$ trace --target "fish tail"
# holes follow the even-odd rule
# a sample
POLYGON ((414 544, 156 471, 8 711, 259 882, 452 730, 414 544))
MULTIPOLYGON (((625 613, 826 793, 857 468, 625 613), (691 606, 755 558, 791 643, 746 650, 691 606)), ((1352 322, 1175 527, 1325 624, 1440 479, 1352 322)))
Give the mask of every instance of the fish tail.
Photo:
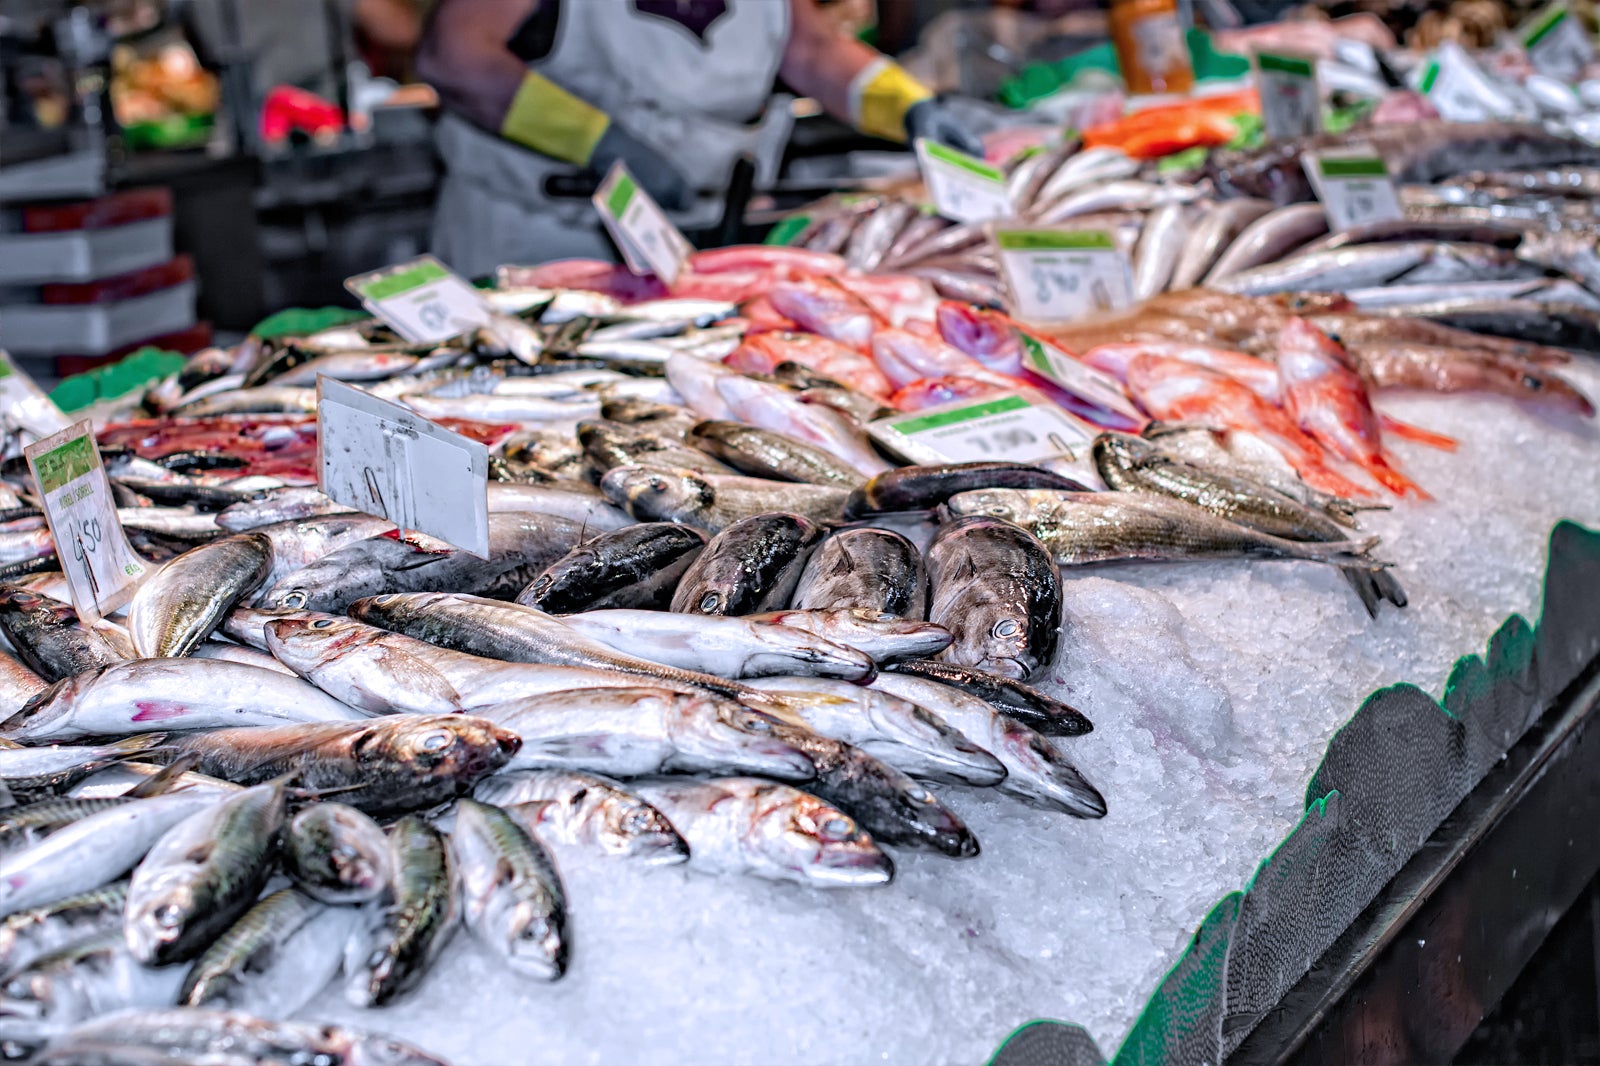
POLYGON ((1405 423, 1386 415, 1379 415, 1381 431, 1398 437, 1448 452, 1455 452, 1459 445, 1457 439, 1405 423))
POLYGON ((1371 572, 1358 567, 1346 567, 1341 569, 1342 575, 1358 596, 1369 618, 1376 618, 1378 613, 1379 594, 1373 584, 1371 572))
POLYGON ((1390 570, 1386 569, 1370 570, 1373 586, 1382 597, 1397 608, 1404 608, 1408 602, 1408 597, 1398 580, 1390 570))
POLYGON ((1364 468, 1386 488, 1397 496, 1413 494, 1422 500, 1430 500, 1434 498, 1420 486, 1391 466, 1382 457, 1375 457, 1368 462, 1363 464, 1364 468))

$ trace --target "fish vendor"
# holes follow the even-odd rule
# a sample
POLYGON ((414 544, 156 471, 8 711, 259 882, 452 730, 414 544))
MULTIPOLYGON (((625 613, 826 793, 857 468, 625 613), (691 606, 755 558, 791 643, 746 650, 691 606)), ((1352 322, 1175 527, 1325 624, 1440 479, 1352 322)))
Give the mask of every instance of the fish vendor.
POLYGON ((898 141, 924 137, 979 154, 982 145, 946 103, 889 59, 840 30, 811 0, 441 0, 432 14, 415 60, 419 74, 438 89, 445 110, 436 132, 446 171, 433 222, 432 251, 464 275, 485 275, 501 263, 611 255, 588 196, 552 196, 547 179, 606 172, 620 160, 649 193, 668 211, 689 206, 696 194, 724 189, 735 160, 753 150, 763 128, 749 124, 767 104, 776 76, 863 132, 898 141))

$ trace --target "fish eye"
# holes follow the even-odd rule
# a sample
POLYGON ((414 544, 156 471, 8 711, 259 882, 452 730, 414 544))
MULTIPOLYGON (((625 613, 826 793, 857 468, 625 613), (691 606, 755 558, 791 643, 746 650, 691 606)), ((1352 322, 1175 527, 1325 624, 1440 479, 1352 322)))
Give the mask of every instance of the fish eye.
POLYGON ((702 598, 699 605, 701 612, 710 613, 716 610, 720 603, 720 594, 715 592, 708 592, 702 598))
POLYGON ((310 628, 321 630, 329 628, 333 625, 333 619, 315 619, 310 624, 310 628))
POLYGON ((934 798, 931 793, 920 787, 914 785, 906 788, 906 795, 915 801, 922 803, 930 803, 934 802, 934 798))
POLYGON ((992 629, 993 636, 1004 638, 1013 636, 1018 630, 1017 624, 1014 619, 1006 618, 997 622, 992 629))
POLYGON ((548 935, 550 930, 549 922, 541 918, 529 922, 521 931, 520 935, 523 940, 537 941, 545 939, 548 935))
POLYGON ((290 593, 285 596, 282 601, 283 605, 287 608, 296 610, 304 608, 308 601, 308 595, 303 591, 296 590, 290 593))
POLYGON ((753 732, 765 733, 770 731, 772 725, 766 719, 751 715, 753 716, 747 716, 744 722, 744 727, 753 732))
POLYGON ((1521 379, 1521 383, 1524 388, 1530 391, 1539 391, 1543 389, 1544 385, 1543 381, 1531 375, 1524 374, 1521 379))
POLYGON ((659 493, 666 493, 668 486, 664 479, 657 477, 651 477, 648 482, 649 488, 653 491, 659 493))
POLYGON ((452 738, 450 732, 443 730, 436 730, 425 735, 417 742, 417 747, 424 751, 435 752, 442 750, 450 744, 452 738))
POLYGON ((180 924, 182 916, 182 910, 176 903, 165 905, 157 910, 154 915, 156 922, 162 927, 168 929, 174 928, 180 924))
POLYGON ((588 788, 586 787, 580 787, 577 791, 573 793, 570 799, 571 804, 576 805, 582 803, 588 792, 588 788))
POLYGON ((818 835, 827 842, 841 842, 846 840, 854 834, 854 827, 849 820, 843 817, 831 817, 822 822, 818 829, 818 835))

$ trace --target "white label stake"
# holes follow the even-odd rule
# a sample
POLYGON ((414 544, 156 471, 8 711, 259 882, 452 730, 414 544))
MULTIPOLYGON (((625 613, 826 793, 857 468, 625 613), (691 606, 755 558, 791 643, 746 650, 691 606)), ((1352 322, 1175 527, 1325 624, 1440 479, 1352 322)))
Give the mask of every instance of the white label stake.
POLYGON ((1009 217, 1014 214, 1004 173, 980 160, 933 141, 920 137, 915 144, 924 182, 938 214, 962 223, 977 223, 1009 217))
POLYGON ((440 426, 403 407, 322 375, 318 377, 319 489, 333 500, 394 522, 402 531, 416 530, 445 541, 483 558, 488 558, 487 446, 440 426))
POLYGON ((992 234, 1003 274, 1012 295, 1012 309, 1017 318, 1031 322, 1065 321, 1096 312, 1120 308, 1132 302, 1131 272, 1126 256, 1117 249, 1111 235, 1103 231, 997 229, 992 234))
POLYGON ((693 249, 687 240, 656 203, 637 183, 621 162, 615 164, 592 199, 605 226, 621 250, 630 269, 637 274, 652 273, 669 285, 675 282, 693 249))
POLYGON ((1340 231, 1366 223, 1401 218, 1403 214, 1397 191, 1382 159, 1375 154, 1351 155, 1317 154, 1308 153, 1302 157, 1302 163, 1325 209, 1331 230, 1340 231))
POLYGON ((1565 0, 1558 0, 1531 17, 1518 32, 1530 61, 1538 72, 1565 82, 1577 82, 1583 68, 1596 56, 1594 42, 1583 28, 1578 17, 1572 14, 1565 0))
POLYGON ((1029 391, 958 402, 923 411, 881 419, 867 425, 868 433, 894 452, 916 463, 965 462, 1000 459, 1027 463, 1076 452, 1092 441, 1095 433, 1040 394, 1029 391))
POLYGON ((0 350, 0 415, 5 422, 18 428, 33 438, 45 437, 63 430, 71 423, 56 405, 21 368, 17 367, 7 352, 0 350))
POLYGON ((1275 140, 1295 138, 1319 133, 1321 126, 1319 97, 1314 58, 1306 56, 1260 52, 1256 56, 1256 74, 1265 131, 1268 137, 1275 140))
POLYGON ((40 492, 43 508, 75 608, 83 619, 93 621, 125 604, 150 569, 128 542, 117 515, 114 497, 93 436, 92 422, 84 420, 27 447, 24 452, 40 492))
POLYGON ((359 298, 365 307, 409 342, 420 344, 438 343, 487 324, 491 318, 488 306, 470 285, 431 256, 423 256, 410 262, 346 279, 346 288, 359 298))

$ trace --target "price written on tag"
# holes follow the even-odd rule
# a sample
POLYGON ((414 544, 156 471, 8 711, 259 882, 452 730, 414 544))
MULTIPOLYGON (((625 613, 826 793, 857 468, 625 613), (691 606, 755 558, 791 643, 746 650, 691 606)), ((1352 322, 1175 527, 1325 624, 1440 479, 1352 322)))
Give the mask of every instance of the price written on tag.
POLYGON ((1404 217, 1398 193, 1382 159, 1376 155, 1352 156, 1318 155, 1307 152, 1302 162, 1329 219, 1330 229, 1337 231, 1367 223, 1404 217))
POLYGON ((40 498, 73 603, 81 617, 93 621, 125 604, 149 571, 149 565, 134 552, 120 524, 112 491, 93 437, 92 423, 84 420, 29 446, 23 451, 40 492, 40 498))
POLYGON ((938 214, 962 223, 979 223, 1012 216, 1014 212, 1003 172, 980 160, 933 141, 919 137, 915 145, 924 182, 938 214))
POLYGON ((604 224, 621 251, 630 269, 637 274, 653 274, 669 285, 676 281, 693 249, 652 198, 644 191, 621 163, 616 163, 592 199, 604 224))
POLYGON ((1413 88, 1425 96, 1445 119, 1461 122, 1480 121, 1494 116, 1488 101, 1494 98, 1494 91, 1469 55, 1454 42, 1446 42, 1438 47, 1433 56, 1412 78, 1413 88))
POLYGON ((929 464, 991 460, 1030 462, 1077 452, 1091 442, 1093 433, 1037 392, 1020 392, 950 404, 920 412, 883 418, 868 425, 869 434, 896 453, 913 462, 929 464))
POLYGON ((318 376, 319 488, 334 501, 389 520, 405 531, 420 531, 486 559, 488 555, 487 475, 489 458, 485 445, 444 428, 403 407, 324 376, 318 376))
POLYGON ((1306 56, 1260 52, 1256 54, 1257 82, 1265 131, 1270 139, 1289 139, 1316 134, 1321 130, 1320 105, 1314 58, 1306 56))
POLYGON ((1021 337, 1024 352, 1023 367, 1025 375, 1032 375, 1068 392, 1093 405, 1124 416, 1141 426, 1149 420, 1131 401, 1116 380, 1103 372, 1080 362, 1061 350, 1024 333, 1021 337))
POLYGON ((1001 269, 1012 296, 1012 311, 1021 320, 1033 322, 1065 321, 1095 312, 1120 308, 1132 302, 1131 272, 1126 256, 1117 249, 1111 235, 1102 231, 1070 230, 1030 230, 996 228, 991 235, 999 255, 1001 269))
POLYGON ((1595 43, 1562 0, 1545 8, 1528 19, 1518 31, 1518 36, 1527 52, 1530 61, 1539 72, 1565 82, 1573 82, 1579 79, 1583 67, 1595 58, 1595 43))
POLYGON ((473 288, 432 256, 423 256, 409 262, 347 279, 346 288, 359 298, 365 307, 409 342, 421 344, 437 343, 485 325, 490 319, 490 309, 473 288))
POLYGON ((44 437, 59 432, 71 423, 50 398, 26 373, 16 366, 8 353, 0 349, 0 415, 6 423, 19 429, 32 438, 44 437))

